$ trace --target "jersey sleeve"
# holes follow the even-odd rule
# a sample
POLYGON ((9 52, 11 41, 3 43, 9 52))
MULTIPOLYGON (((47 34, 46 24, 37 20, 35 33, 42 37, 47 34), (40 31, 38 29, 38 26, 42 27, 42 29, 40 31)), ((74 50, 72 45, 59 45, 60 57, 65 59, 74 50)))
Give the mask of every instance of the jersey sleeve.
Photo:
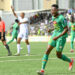
POLYGON ((63 16, 61 20, 62 26, 63 28, 67 26, 67 21, 63 16))

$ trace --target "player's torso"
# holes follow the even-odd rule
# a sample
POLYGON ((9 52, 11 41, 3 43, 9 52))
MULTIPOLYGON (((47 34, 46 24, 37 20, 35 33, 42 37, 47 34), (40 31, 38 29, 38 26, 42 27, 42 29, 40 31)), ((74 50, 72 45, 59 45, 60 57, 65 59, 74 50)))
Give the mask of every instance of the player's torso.
POLYGON ((62 32, 64 28, 63 29, 62 24, 61 19, 62 21, 61 15, 60 15, 56 18, 53 17, 52 21, 53 19, 53 25, 55 30, 59 32, 62 32))
POLYGON ((13 26, 13 33, 17 33, 19 28, 18 24, 16 22, 13 26))
MULTIPOLYGON (((28 31, 28 24, 26 23, 24 24, 20 24, 20 32, 24 32, 28 31)), ((25 22, 25 19, 27 18, 22 19, 21 17, 19 21, 21 22, 25 22)))
MULTIPOLYGON (((0 24, 0 32, 2 32, 3 26, 3 21, 1 21, 0 24)), ((4 31, 5 33, 5 28, 4 31)))
POLYGON ((71 30, 74 31, 75 31, 75 23, 71 23, 71 30))
MULTIPOLYGON (((53 19, 52 17, 54 29, 53 36, 57 36, 61 34, 63 32, 64 28, 62 25, 62 21, 60 20, 63 20, 63 16, 61 15, 60 15, 56 18, 53 17, 53 19)), ((63 36, 66 36, 67 38, 67 33, 63 36)))
POLYGON ((71 34, 74 34, 75 36, 75 23, 70 23, 71 25, 71 34))

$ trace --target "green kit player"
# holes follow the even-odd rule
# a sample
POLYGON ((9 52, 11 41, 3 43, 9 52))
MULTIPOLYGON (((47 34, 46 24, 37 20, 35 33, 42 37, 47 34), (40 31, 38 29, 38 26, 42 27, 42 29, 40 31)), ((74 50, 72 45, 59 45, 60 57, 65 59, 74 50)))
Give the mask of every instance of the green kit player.
POLYGON ((68 31, 67 22, 63 15, 60 15, 58 12, 58 5, 54 4, 53 4, 51 8, 52 18, 53 23, 54 27, 55 28, 50 30, 54 30, 53 34, 50 39, 48 45, 48 47, 43 57, 42 62, 42 66, 41 71, 38 71, 37 74, 40 75, 44 75, 44 71, 48 60, 49 55, 53 49, 55 46, 56 48, 56 54, 58 58, 64 61, 67 61, 69 64, 69 70, 71 70, 73 66, 73 59, 69 59, 68 57, 63 54, 62 53, 64 47, 66 42, 67 32, 68 31))
POLYGON ((15 21, 15 24, 13 25, 12 38, 9 42, 6 43, 9 44, 14 41, 15 38, 17 40, 18 33, 19 27, 19 22, 17 18, 15 21))
POLYGON ((74 48, 73 44, 75 36, 75 27, 74 16, 72 14, 71 18, 71 21, 69 23, 69 28, 71 28, 71 52, 74 52, 74 48))

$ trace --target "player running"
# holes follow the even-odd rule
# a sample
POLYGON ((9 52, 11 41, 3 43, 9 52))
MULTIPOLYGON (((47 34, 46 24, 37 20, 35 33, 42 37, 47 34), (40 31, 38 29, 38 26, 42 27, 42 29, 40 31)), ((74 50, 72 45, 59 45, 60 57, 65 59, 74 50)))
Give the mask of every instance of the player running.
POLYGON ((17 42, 18 31, 19 29, 19 20, 17 19, 16 18, 15 23, 13 26, 12 37, 12 39, 8 42, 6 43, 9 44, 14 41, 15 38, 17 42))
POLYGON ((53 34, 50 39, 48 45, 48 47, 46 51, 42 60, 42 66, 41 71, 36 72, 39 74, 37 75, 44 75, 44 71, 48 60, 49 55, 53 49, 55 46, 56 48, 56 54, 58 58, 64 61, 67 61, 69 64, 69 70, 71 70, 73 66, 73 59, 69 59, 68 57, 63 54, 62 53, 64 47, 66 42, 67 32, 68 31, 67 22, 63 15, 59 15, 58 10, 58 5, 54 4, 53 4, 51 8, 52 18, 54 27, 55 28, 50 30, 54 30, 53 34))
POLYGON ((8 51, 8 56, 11 56, 12 55, 10 51, 9 47, 6 43, 5 34, 5 23, 1 18, 0 16, 0 39, 5 47, 8 51))
POLYGON ((16 18, 18 18, 18 19, 20 23, 19 22, 20 26, 20 31, 18 35, 17 44, 17 54, 15 55, 19 56, 20 54, 20 43, 22 38, 24 38, 27 45, 28 51, 28 55, 30 55, 30 45, 28 39, 28 18, 25 18, 25 14, 23 12, 19 15, 21 16, 17 16, 17 14, 15 12, 13 7, 11 7, 13 13, 16 18))
POLYGON ((73 46, 75 35, 75 24, 74 15, 71 16, 71 21, 69 23, 69 28, 71 28, 71 52, 74 52, 74 44, 73 46))

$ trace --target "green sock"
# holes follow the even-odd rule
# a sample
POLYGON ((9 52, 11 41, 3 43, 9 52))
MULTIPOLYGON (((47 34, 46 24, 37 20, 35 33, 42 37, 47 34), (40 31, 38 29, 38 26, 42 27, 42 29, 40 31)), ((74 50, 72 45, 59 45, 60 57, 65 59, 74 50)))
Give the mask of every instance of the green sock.
POLYGON ((48 56, 49 55, 45 54, 42 60, 42 69, 44 70, 47 62, 48 60, 48 56))
POLYGON ((14 39, 13 39, 8 42, 6 43, 9 44, 12 42, 13 42, 14 39))
POLYGON ((71 42, 71 49, 74 49, 73 44, 73 42, 71 42))
POLYGON ((72 60, 67 57, 68 56, 62 55, 61 59, 68 62, 72 62, 70 61, 72 60))

